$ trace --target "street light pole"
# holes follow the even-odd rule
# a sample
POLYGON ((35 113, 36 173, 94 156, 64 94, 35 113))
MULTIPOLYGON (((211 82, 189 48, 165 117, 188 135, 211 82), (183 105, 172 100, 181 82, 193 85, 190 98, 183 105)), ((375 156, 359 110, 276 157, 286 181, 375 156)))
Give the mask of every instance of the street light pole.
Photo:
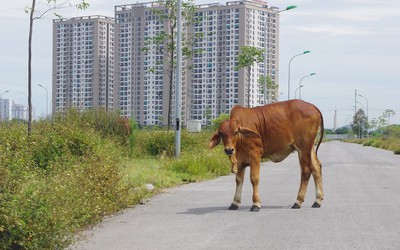
POLYGON ((9 92, 9 90, 5 91, 4 92, 0 94, 0 100, 2 96, 2 95, 9 92))
POLYGON ((181 113, 182 105, 181 101, 182 101, 181 95, 182 77, 182 48, 181 50, 182 42, 182 31, 181 26, 182 26, 181 22, 182 16, 182 5, 181 0, 178 0, 177 5, 177 40, 176 55, 177 59, 175 81, 175 114, 176 118, 175 131, 175 158, 179 158, 181 149, 181 113))
MULTIPOLYGON (((300 86, 304 86, 302 85, 301 84, 301 83, 304 78, 312 76, 316 74, 317 73, 311 73, 311 74, 303 76, 300 81, 299 84, 299 99, 301 99, 301 91, 300 86)), ((295 96, 296 98, 296 95, 295 96)))
POLYGON ((46 119, 48 115, 48 92, 47 88, 40 84, 38 84, 38 86, 44 88, 46 92, 46 119))
POLYGON ((278 11, 270 13, 268 13, 268 18, 266 18, 265 25, 265 32, 264 51, 264 72, 263 76, 264 80, 264 104, 268 103, 267 102, 267 95, 268 85, 267 87, 268 81, 268 72, 267 74, 268 69, 267 64, 268 52, 268 43, 269 37, 268 24, 271 18, 272 17, 282 12, 287 11, 298 7, 294 5, 289 5, 291 6, 287 6, 285 9, 278 11))
POLYGON ((302 55, 310 53, 312 51, 307 50, 302 53, 298 54, 297 54, 292 57, 289 62, 288 77, 288 100, 290 100, 290 75, 291 63, 294 58, 302 55))
MULTIPOLYGON (((304 85, 300 85, 298 86, 300 87, 296 88, 295 93, 295 100, 297 96, 297 91, 301 89, 304 85)), ((299 99, 300 99, 300 98, 299 97, 299 99)))

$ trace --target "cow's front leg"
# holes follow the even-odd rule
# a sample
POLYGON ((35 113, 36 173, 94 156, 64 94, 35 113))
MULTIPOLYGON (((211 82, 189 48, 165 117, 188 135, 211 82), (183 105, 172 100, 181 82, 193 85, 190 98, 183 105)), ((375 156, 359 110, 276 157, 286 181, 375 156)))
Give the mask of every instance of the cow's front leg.
POLYGON ((245 168, 241 168, 236 174, 236 191, 234 197, 234 199, 230 207, 229 206, 229 210, 237 210, 241 202, 241 197, 243 184, 245 172, 245 168))
POLYGON ((259 195, 258 187, 259 183, 260 166, 260 162, 259 161, 250 166, 250 177, 253 188, 253 194, 252 198, 253 202, 253 206, 251 207, 250 211, 254 212, 258 212, 259 211, 261 207, 261 203, 259 195))

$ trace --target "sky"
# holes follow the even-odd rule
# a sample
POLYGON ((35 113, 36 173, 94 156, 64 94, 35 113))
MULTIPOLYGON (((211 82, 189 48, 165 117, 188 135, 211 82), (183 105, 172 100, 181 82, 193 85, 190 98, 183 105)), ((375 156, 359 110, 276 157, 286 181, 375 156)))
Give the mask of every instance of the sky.
MULTIPOLYGON (((387 108, 397 112, 390 122, 400 124, 400 5, 400 0, 270 0, 267 4, 283 9, 290 5, 297 5, 295 9, 280 13, 280 70, 279 74, 280 100, 288 100, 289 61, 294 56, 308 50, 312 52, 293 58, 290 67, 290 98, 294 98, 301 79, 301 98, 316 105, 323 113, 326 128, 333 128, 335 109, 337 114, 336 125, 340 127, 351 123, 354 115, 354 106, 368 110, 369 119, 378 118, 387 108), (302 78, 312 73, 316 75, 302 78), (357 89, 357 98, 354 97, 357 89)), ((16 1, 3 1, 0 8, 0 95, 8 90, 1 98, 13 98, 17 103, 27 105, 27 58, 29 17, 23 10, 31 4, 31 0, 18 0, 16 1)), ((33 47, 33 98, 34 118, 43 117, 46 113, 46 103, 51 111, 52 49, 52 14, 34 22, 33 47), (49 94, 46 98, 46 88, 49 94), (39 83, 45 88, 39 87, 39 83)), ((71 8, 61 9, 57 12, 66 18, 78 16, 99 15, 114 16, 114 6, 118 5, 150 1, 136 0, 87 0, 90 4, 89 10, 82 11, 71 8)), ((196 0, 195 4, 212 3, 224 3, 227 1, 202 1, 196 0)), ((46 10, 45 0, 38 3, 38 10, 46 10)))

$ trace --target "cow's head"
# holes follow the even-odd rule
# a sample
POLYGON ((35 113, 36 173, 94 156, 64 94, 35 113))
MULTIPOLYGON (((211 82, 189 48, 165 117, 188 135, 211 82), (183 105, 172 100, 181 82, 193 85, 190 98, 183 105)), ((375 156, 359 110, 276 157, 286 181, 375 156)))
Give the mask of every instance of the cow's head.
POLYGON ((211 149, 218 145, 222 139, 224 147, 224 151, 229 157, 232 165, 231 171, 236 174, 238 170, 237 165, 237 159, 238 141, 248 138, 262 138, 259 134, 248 128, 243 127, 238 124, 236 120, 232 119, 227 120, 223 121, 218 129, 211 139, 208 146, 211 149))

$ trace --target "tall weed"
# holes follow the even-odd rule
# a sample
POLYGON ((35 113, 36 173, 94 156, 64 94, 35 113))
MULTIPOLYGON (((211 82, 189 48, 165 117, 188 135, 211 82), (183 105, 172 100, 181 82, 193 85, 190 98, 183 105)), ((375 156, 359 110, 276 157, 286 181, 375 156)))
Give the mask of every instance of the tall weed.
POLYGON ((122 159, 120 146, 108 140, 103 140, 95 130, 87 127, 74 126, 73 122, 67 123, 58 123, 42 122, 34 124, 32 136, 26 137, 26 126, 22 124, 8 124, 0 128, 0 170, 2 180, 0 184, 0 249, 54 249, 68 246, 73 238, 74 232, 101 219, 104 215, 112 213, 130 204, 128 188, 122 185, 121 181, 122 177, 118 167, 122 159))
POLYGON ((64 116, 59 115, 52 120, 42 120, 33 124, 33 134, 28 138, 26 124, 13 122, 0 123, 0 249, 58 249, 67 247, 74 240, 76 232, 96 223, 105 216, 134 204, 141 203, 147 197, 163 188, 170 187, 185 182, 203 180, 230 173, 229 163, 222 151, 206 149, 211 134, 207 132, 192 134, 182 131, 182 153, 179 159, 174 159, 174 134, 159 130, 153 131, 132 129, 130 136, 126 128, 118 122, 119 115, 94 110, 82 113, 72 110, 64 116))
POLYGON ((400 154, 400 141, 397 136, 393 136, 389 137, 383 136, 367 138, 362 139, 350 140, 350 142, 358 143, 363 145, 366 146, 370 146, 383 149, 392 151, 396 154, 400 154))

